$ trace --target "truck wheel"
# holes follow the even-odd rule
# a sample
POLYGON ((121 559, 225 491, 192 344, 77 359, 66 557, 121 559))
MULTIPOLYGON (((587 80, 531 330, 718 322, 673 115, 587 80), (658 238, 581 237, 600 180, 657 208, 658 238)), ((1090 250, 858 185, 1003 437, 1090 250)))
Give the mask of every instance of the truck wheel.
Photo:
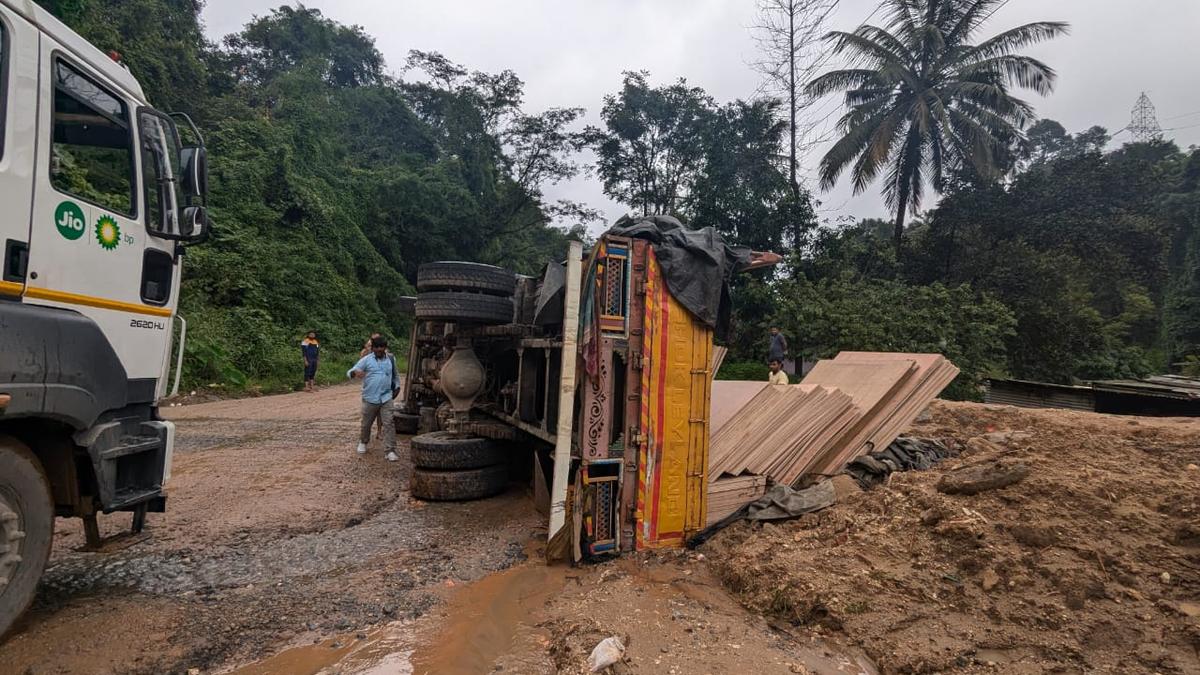
POLYGON ((427 469, 475 469, 503 463, 507 460, 506 453, 492 441, 486 438, 455 436, 444 430, 415 436, 411 441, 411 458, 414 466, 427 469))
POLYGON ((37 586, 51 551, 54 522, 54 506, 49 486, 38 461, 25 445, 10 437, 0 437, 0 638, 8 631, 33 600, 37 586))
POLYGON ((506 324, 513 320, 513 298, 473 293, 446 291, 432 291, 419 294, 416 301, 415 311, 417 319, 450 322, 470 322, 488 324, 506 324))
POLYGON ((506 465, 501 464, 481 468, 457 471, 446 471, 417 468, 413 471, 410 486, 412 497, 428 501, 454 501, 478 499, 495 495, 503 492, 507 484, 508 473, 506 465))
POLYGON ((468 262, 448 261, 429 263, 419 266, 416 286, 419 291, 470 291, 508 297, 514 294, 516 286, 516 276, 510 271, 494 266, 468 262))
POLYGON ((399 412, 394 414, 394 428, 396 433, 410 435, 417 433, 420 416, 414 414, 399 412))

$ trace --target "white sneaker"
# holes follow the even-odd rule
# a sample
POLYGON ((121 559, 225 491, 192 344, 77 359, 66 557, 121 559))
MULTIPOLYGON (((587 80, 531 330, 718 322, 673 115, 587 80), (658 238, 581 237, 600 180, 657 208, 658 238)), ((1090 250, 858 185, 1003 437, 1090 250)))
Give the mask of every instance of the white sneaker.
POLYGON ((360 442, 357 446, 357 454, 367 454, 367 445, 360 442))
POLYGON ((389 451, 385 456, 386 460, 390 462, 394 462, 399 460, 398 455, 393 451, 389 451))

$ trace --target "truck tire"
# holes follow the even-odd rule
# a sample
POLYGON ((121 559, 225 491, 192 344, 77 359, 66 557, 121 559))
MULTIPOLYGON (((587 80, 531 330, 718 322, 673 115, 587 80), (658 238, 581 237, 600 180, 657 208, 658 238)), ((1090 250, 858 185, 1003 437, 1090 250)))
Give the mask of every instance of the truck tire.
POLYGON ((514 273, 498 267, 477 263, 454 261, 426 263, 418 268, 417 289, 422 292, 433 291, 469 291, 507 297, 512 296, 516 288, 516 277, 514 273))
POLYGON ((413 465, 418 468, 447 470, 474 469, 504 463, 507 457, 506 453, 494 442, 485 438, 465 436, 454 436, 444 430, 415 436, 411 441, 411 454, 413 465))
POLYGON ((410 413, 398 412, 394 414, 394 428, 396 433, 400 434, 411 435, 417 433, 420 417, 410 413))
POLYGON ((415 314, 418 319, 451 322, 470 322, 486 324, 505 324, 513 321, 513 298, 473 293, 450 291, 431 291, 419 294, 416 301, 415 314))
POLYGON ((416 468, 413 472, 410 485, 410 491, 413 497, 428 501, 461 501, 478 499, 496 495, 504 491, 507 485, 508 471, 506 464, 500 464, 486 467, 468 470, 450 471, 416 468))
POLYGON ((39 462, 25 445, 10 437, 0 437, 0 583, 0 613, 0 637, 4 636, 31 603, 51 550, 55 512, 50 488, 39 462))

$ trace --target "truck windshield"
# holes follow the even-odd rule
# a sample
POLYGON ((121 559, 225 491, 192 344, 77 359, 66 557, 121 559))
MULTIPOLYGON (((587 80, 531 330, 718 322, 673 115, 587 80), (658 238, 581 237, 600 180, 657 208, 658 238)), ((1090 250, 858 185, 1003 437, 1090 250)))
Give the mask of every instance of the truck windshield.
POLYGON ((176 181, 179 174, 178 166, 180 143, 174 125, 159 113, 143 109, 138 114, 144 196, 146 207, 146 224, 151 233, 173 235, 179 233, 176 181))

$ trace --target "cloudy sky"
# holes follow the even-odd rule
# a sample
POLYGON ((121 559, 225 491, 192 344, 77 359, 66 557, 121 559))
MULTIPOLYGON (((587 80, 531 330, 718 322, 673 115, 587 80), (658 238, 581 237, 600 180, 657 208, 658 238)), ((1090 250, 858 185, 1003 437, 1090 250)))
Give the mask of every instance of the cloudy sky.
MULTIPOLYGON (((393 71, 401 66, 409 49, 436 51, 475 70, 513 69, 526 83, 526 107, 532 111, 561 105, 586 107, 589 122, 596 123, 603 96, 619 88, 622 70, 649 70, 654 83, 665 83, 683 76, 721 101, 754 96, 761 80, 749 65, 757 56, 751 29, 756 17, 755 0, 385 0, 309 0, 305 4, 342 23, 360 25, 374 38, 393 71)), ((1041 116, 1059 120, 1071 132, 1099 124, 1114 132, 1129 124, 1131 108, 1143 90, 1155 103, 1162 128, 1183 147, 1200 142, 1200 0, 1008 0, 982 30, 986 36, 1032 20, 1064 20, 1073 26, 1070 36, 1026 50, 1056 68, 1060 78, 1055 92, 1045 99, 1025 91, 1041 116)), ((204 15, 208 34, 213 40, 237 30, 249 19, 282 4, 282 0, 208 0, 204 15)), ((822 218, 881 216, 886 213, 876 188, 855 197, 846 181, 819 196, 822 218)), ((550 198, 570 198, 601 209, 611 222, 626 210, 604 197, 597 180, 584 177, 547 189, 550 198)), ((873 13, 879 0, 842 0, 832 18, 833 28, 852 29, 873 13)), ((819 162, 820 148, 803 162, 808 173, 819 162)), ((834 112, 838 101, 818 102, 817 110, 834 112)), ((1130 137, 1126 132, 1116 135, 1117 142, 1130 137)))

